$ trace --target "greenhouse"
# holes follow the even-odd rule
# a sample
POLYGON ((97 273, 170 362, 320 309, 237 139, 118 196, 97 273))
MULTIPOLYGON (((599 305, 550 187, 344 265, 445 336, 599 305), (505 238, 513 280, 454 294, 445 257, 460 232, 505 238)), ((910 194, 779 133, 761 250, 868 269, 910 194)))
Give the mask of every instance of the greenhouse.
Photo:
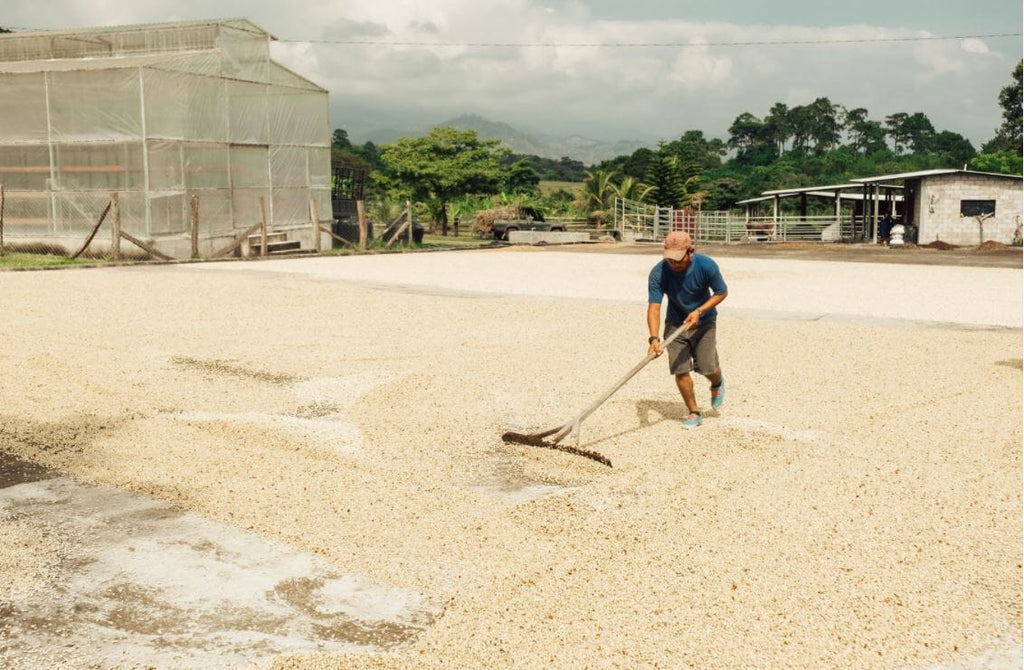
POLYGON ((5 244, 41 243, 73 250, 99 229, 90 249, 116 248, 119 238, 105 233, 115 218, 106 215, 113 203, 119 230, 170 257, 209 256, 259 228, 310 247, 320 226, 312 218, 331 221, 328 92, 270 59, 271 35, 245 19, 68 30, 0 34, 0 185, 3 189, 2 228, 5 244))

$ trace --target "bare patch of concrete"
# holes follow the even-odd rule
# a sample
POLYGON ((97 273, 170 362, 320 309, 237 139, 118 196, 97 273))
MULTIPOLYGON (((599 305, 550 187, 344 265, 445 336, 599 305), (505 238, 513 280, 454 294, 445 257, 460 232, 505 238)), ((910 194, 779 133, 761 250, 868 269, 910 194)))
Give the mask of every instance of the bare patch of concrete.
MULTIPOLYGON (((316 651, 357 653, 401 648, 432 623, 438 610, 417 593, 377 584, 359 575, 342 574, 324 560, 137 495, 109 488, 84 485, 6 455, 0 459, 0 524, 33 524, 51 538, 50 561, 18 588, 0 591, 0 654, 6 667, 33 668, 67 665, 74 667, 242 667, 270 659, 279 653, 316 651)), ((32 552, 24 552, 25 561, 33 560, 32 552)))

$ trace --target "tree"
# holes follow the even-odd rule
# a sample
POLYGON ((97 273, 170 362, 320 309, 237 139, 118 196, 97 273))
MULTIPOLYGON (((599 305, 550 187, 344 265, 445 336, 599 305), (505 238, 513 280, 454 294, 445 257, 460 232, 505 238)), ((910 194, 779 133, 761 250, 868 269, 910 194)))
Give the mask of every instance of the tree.
POLYGON ((604 212, 613 208, 617 190, 613 181, 617 175, 615 171, 596 170, 586 172, 581 195, 583 208, 588 212, 604 212))
POLYGON ((982 151, 986 153, 1007 152, 1016 152, 1018 156, 1022 154, 1022 108, 1022 69, 1024 61, 1019 61, 1012 74, 1012 82, 1001 90, 998 99, 1000 105, 1003 109, 1003 123, 997 131, 995 137, 983 146, 982 151))
POLYGON ((929 152, 941 156, 944 163, 957 167, 965 165, 975 156, 976 152, 971 142, 959 134, 949 131, 943 131, 934 135, 929 142, 929 152))
POLYGON ((746 153, 764 142, 766 135, 763 121, 749 112, 744 112, 735 119, 728 130, 730 137, 728 141, 728 146, 736 150, 738 154, 746 153))
POLYGON ((372 142, 367 140, 362 147, 355 151, 360 156, 376 170, 383 171, 386 167, 381 157, 381 149, 372 142))
POLYGON ((933 125, 926 115, 921 112, 916 112, 906 117, 903 122, 902 129, 905 135, 907 141, 914 154, 922 154, 929 153, 931 149, 931 143, 935 135, 935 129, 933 125))
POLYGON ((834 104, 826 97, 819 97, 808 106, 810 124, 808 129, 810 136, 814 142, 814 150, 817 155, 821 155, 837 146, 841 137, 841 131, 843 124, 841 120, 842 112, 842 107, 834 104))
POLYGON ((791 108, 787 114, 787 118, 792 138, 792 150, 800 154, 805 153, 811 142, 813 135, 813 112, 807 105, 802 105, 791 108))
POLYGON ((650 195, 654 191, 654 187, 643 183, 631 176, 625 176, 618 186, 614 187, 617 197, 627 200, 642 202, 646 201, 650 195))
POLYGON ((775 103, 770 109, 768 114, 764 120, 765 130, 768 136, 776 144, 776 154, 781 156, 785 150, 786 143, 792 135, 792 125, 789 116, 789 110, 787 105, 783 103, 775 103))
POLYGON ((347 168, 361 172, 369 173, 372 169, 371 165, 359 155, 351 151, 337 148, 332 148, 330 154, 332 173, 335 168, 347 168))
POLYGON ((893 141, 893 150, 896 155, 901 155, 903 151, 909 144, 910 140, 909 135, 905 126, 909 115, 904 112, 899 112, 885 117, 885 126, 888 134, 893 141))
POLYGON ((762 120, 752 114, 745 112, 736 118, 728 131, 730 135, 727 145, 736 150, 735 160, 739 163, 745 165, 761 165, 769 163, 777 158, 775 144, 769 131, 762 120))
POLYGON ((460 130, 450 127, 436 127, 425 136, 417 138, 399 138, 395 143, 382 148, 381 157, 387 165, 385 178, 414 199, 427 204, 434 219, 442 222, 442 235, 447 235, 448 225, 447 204, 455 199, 470 194, 497 194, 506 181, 507 171, 501 166, 502 157, 509 153, 509 149, 501 147, 499 140, 480 140, 475 130, 460 130))
POLYGON ((511 193, 527 195, 535 195, 540 181, 540 175, 532 166, 528 160, 518 160, 507 168, 507 174, 505 182, 505 190, 511 193))
POLYGON ((350 141, 346 130, 339 128, 333 131, 331 147, 336 149, 351 150, 353 147, 350 141))
POLYGON ((651 159, 656 154, 653 150, 646 148, 641 148, 636 150, 632 155, 625 160, 620 170, 624 175, 631 176, 637 179, 642 179, 647 170, 647 167, 651 159))
POLYGON ((709 140, 705 138, 703 132, 698 130, 688 130, 680 138, 663 146, 662 150, 677 158, 681 178, 685 180, 696 175, 700 175, 706 170, 721 166, 721 156, 726 153, 726 148, 722 140, 716 138, 709 140))
POLYGON ((976 156, 971 160, 969 165, 972 170, 995 173, 1021 175, 1024 168, 1024 158, 1015 152, 1005 152, 993 152, 983 153, 976 156))
POLYGON ((678 207, 683 201, 684 191, 678 168, 678 158, 670 155, 662 149, 653 157, 648 166, 648 172, 644 181, 654 188, 649 195, 649 200, 662 207, 678 207))
POLYGON ((855 108, 846 113, 845 125, 851 147, 857 152, 863 155, 872 154, 887 148, 885 141, 885 131, 880 123, 868 118, 868 110, 864 108, 855 108))
POLYGON ((707 190, 707 197, 705 204, 709 210, 726 210, 734 207, 737 201, 741 199, 740 193, 741 185, 740 180, 730 177, 724 177, 713 180, 710 184, 707 190))

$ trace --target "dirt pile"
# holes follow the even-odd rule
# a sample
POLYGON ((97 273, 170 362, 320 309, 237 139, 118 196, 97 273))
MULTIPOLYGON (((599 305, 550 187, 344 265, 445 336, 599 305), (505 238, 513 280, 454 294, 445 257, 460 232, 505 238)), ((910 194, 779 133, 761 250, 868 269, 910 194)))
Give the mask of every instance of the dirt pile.
POLYGON ((920 245, 921 248, 933 249, 946 251, 951 250, 958 248, 957 246, 948 243, 940 240, 935 240, 935 241, 920 245))

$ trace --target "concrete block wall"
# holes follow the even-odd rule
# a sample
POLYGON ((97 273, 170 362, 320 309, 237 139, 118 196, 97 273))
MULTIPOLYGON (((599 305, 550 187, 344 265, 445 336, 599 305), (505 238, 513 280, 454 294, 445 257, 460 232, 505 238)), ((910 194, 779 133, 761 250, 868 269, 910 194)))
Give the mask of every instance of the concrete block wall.
POLYGON ((922 178, 919 192, 919 207, 917 220, 919 224, 918 243, 923 244, 939 240, 952 244, 966 246, 978 245, 984 241, 993 241, 1010 244, 1021 221, 1022 211, 1022 180, 1018 179, 975 174, 956 173, 922 178), (960 213, 961 200, 994 200, 996 204, 995 216, 985 220, 980 228, 977 219, 972 216, 963 217, 960 213))

